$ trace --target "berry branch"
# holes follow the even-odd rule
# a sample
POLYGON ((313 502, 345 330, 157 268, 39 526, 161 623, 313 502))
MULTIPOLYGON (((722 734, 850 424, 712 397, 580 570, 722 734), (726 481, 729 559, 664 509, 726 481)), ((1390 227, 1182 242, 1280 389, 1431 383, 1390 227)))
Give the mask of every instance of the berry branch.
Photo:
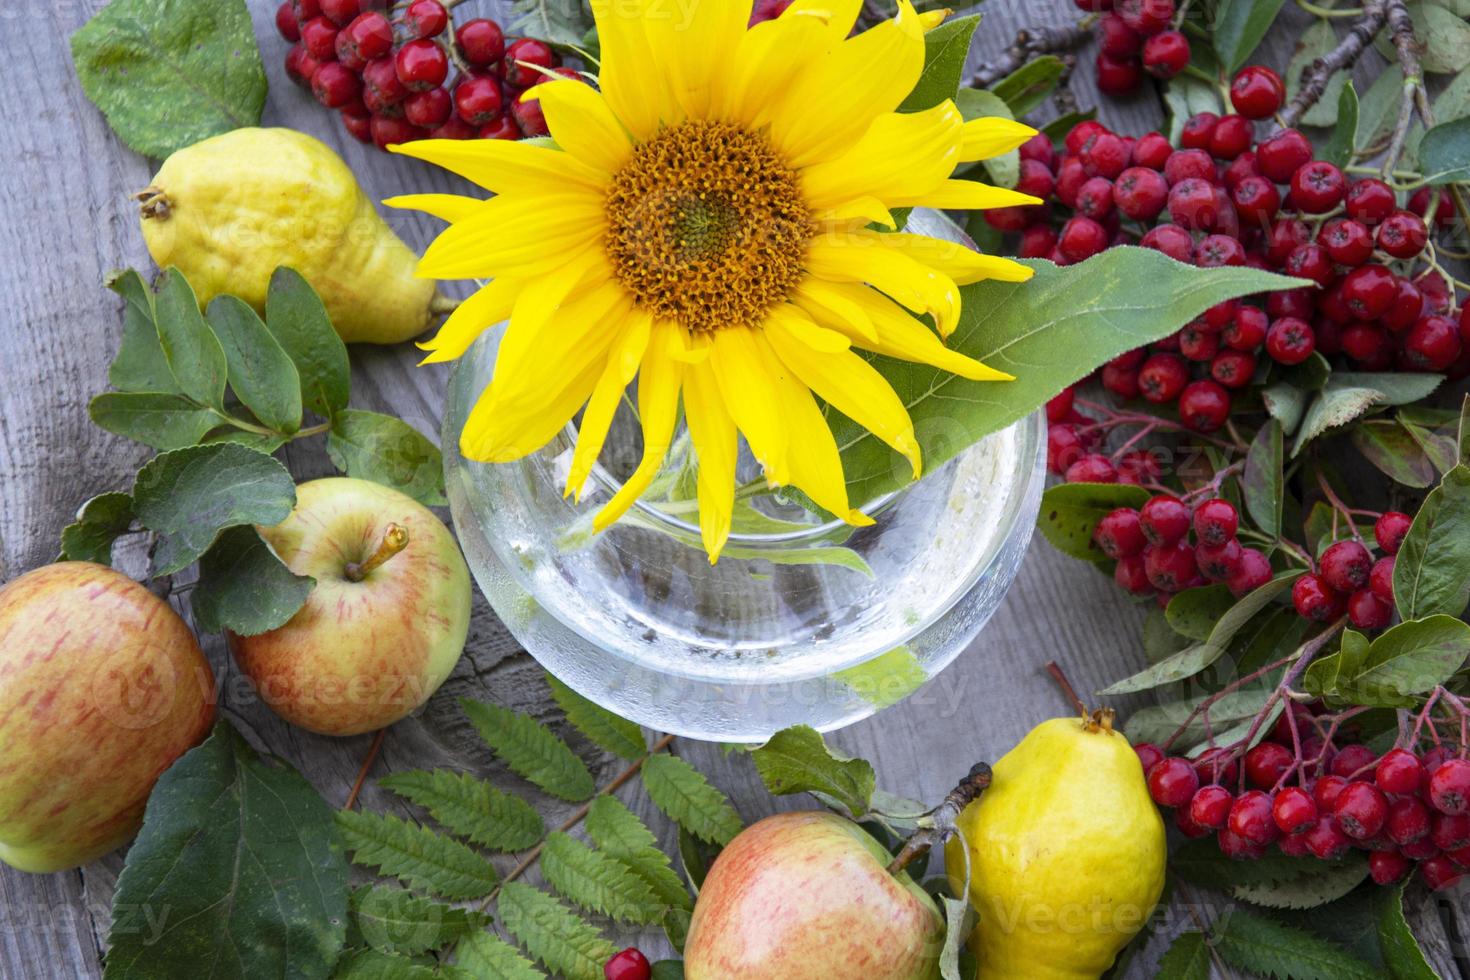
POLYGON ((1051 26, 1024 28, 1019 30, 1013 43, 995 60, 981 65, 973 75, 970 84, 975 87, 985 89, 1011 74, 1039 55, 1068 53, 1086 43, 1090 35, 1088 22, 1085 18, 1077 24, 1059 27, 1051 26))
POLYGON ((1363 7, 1361 18, 1335 48, 1323 57, 1316 59, 1304 69, 1301 78, 1302 86, 1296 97, 1281 113, 1281 128, 1294 127, 1304 113, 1321 98, 1332 75, 1339 71, 1350 70, 1377 33, 1381 30, 1389 16, 1390 0, 1369 0, 1363 7))

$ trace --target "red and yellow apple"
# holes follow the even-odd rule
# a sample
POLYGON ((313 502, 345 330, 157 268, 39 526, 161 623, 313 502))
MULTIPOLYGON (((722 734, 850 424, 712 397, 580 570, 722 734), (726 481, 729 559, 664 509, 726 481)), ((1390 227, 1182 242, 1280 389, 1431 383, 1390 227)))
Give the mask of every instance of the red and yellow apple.
POLYGON ((50 872, 76 867, 117 848, 136 835, 154 782, 171 764, 207 734, 215 716, 213 674, 188 626, 166 603, 137 582, 108 567, 86 562, 62 562, 31 571, 0 588, 0 860, 25 872, 50 872))
POLYGON ((943 939, 943 922, 934 901, 905 873, 888 873, 889 853, 859 826, 830 812, 801 812, 775 815, 754 824, 735 837, 714 862, 701 889, 686 940, 684 970, 688 980, 927 980, 938 977, 938 959, 943 939))
POLYGON ((252 679, 261 698, 287 721, 323 735, 352 735, 384 728, 418 708, 440 687, 461 655, 468 631, 471 594, 468 568, 451 533, 429 509, 403 493, 380 484, 353 478, 326 478, 299 485, 295 509, 281 524, 257 529, 290 571, 317 580, 303 607, 281 627, 255 636, 229 636, 230 646, 241 669, 252 679))

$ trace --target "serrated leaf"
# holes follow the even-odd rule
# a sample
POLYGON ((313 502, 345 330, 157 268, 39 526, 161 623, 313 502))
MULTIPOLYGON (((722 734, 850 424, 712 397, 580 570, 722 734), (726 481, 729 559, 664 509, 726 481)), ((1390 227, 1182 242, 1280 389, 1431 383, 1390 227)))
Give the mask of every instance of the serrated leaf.
POLYGON ((1350 892, 1368 877, 1367 859, 1355 855, 1339 863, 1319 863, 1318 873, 1304 875, 1293 880, 1274 883, 1254 883, 1238 885, 1231 890, 1236 898, 1264 907, 1280 909, 1304 909, 1317 907, 1337 900, 1350 892))
POLYGON ((346 952, 332 974, 332 980, 435 980, 438 975, 432 967, 404 956, 372 949, 360 949, 346 952))
POLYGON ((1258 973, 1301 980, 1375 980, 1379 975, 1373 967, 1310 933, 1284 925, 1236 906, 1215 924, 1215 950, 1229 964, 1258 973))
POLYGON ((124 298, 122 335, 118 351, 109 367, 109 383, 121 392, 147 392, 177 394, 178 390, 160 344, 154 317, 153 292, 134 269, 113 272, 106 280, 106 286, 124 298))
POLYGON ((1330 386, 1317 394, 1306 409, 1301 426, 1296 435, 1291 452, 1292 459, 1297 457, 1309 442, 1330 430, 1347 424, 1361 416, 1374 406, 1383 404, 1387 401, 1383 393, 1371 388, 1330 386))
POLYGON ((954 99, 961 84, 966 60, 974 33, 980 20, 979 14, 948 21, 924 34, 925 58, 921 75, 908 95, 898 108, 899 112, 916 112, 936 106, 948 99, 954 99))
POLYGON ((550 896, 520 882, 505 884, 499 899, 498 908, 503 927, 534 957, 554 973, 563 974, 567 980, 603 980, 603 964, 619 950, 593 927, 550 896))
POLYGON ((1020 118, 1041 104, 1057 85, 1065 69, 1064 63, 1056 55, 1044 55, 1032 60, 992 85, 989 90, 1008 104, 1015 118, 1020 118))
POLYGON ((329 419, 347 406, 350 390, 350 367, 345 345, 333 328, 323 303, 306 280, 293 269, 284 266, 274 270, 267 295, 265 320, 267 328, 290 358, 297 369, 303 406, 329 419))
POLYGON ((1199 932, 1186 932, 1176 937, 1159 962, 1155 980, 1211 980, 1211 969, 1212 963, 1209 946, 1204 935, 1199 932))
MULTIPOLYGON (((1259 859, 1248 862, 1235 861, 1221 853, 1213 837, 1187 841, 1175 849, 1170 856, 1170 868, 1186 881, 1204 887, 1227 892, 1236 887, 1270 885, 1292 882, 1311 877, 1347 861, 1324 862, 1310 857, 1291 857, 1274 850, 1259 859)), ((1352 861, 1360 861, 1362 857, 1354 856, 1352 861)))
POLYGON ((1038 515, 1038 527, 1050 544, 1071 557, 1094 562, 1111 561, 1092 538, 1097 525, 1109 512, 1121 507, 1141 507, 1149 498, 1149 492, 1142 487, 1126 484, 1061 483, 1045 489, 1038 515))
POLYGON ((1470 466, 1462 464, 1450 471, 1422 503, 1395 561, 1393 579, 1395 603, 1401 616, 1408 621, 1439 613, 1458 616, 1470 605, 1470 466))
POLYGON ((439 448, 422 433, 397 417, 363 410, 343 409, 334 414, 327 442, 327 451, 335 466, 349 476, 380 483, 398 490, 428 506, 445 505, 442 457, 439 448))
POLYGON ((764 744, 751 752, 751 757, 766 789, 777 796, 808 792, 818 792, 837 800, 855 820, 868 813, 876 782, 874 769, 867 760, 850 758, 831 750, 820 733, 808 726, 799 725, 780 730, 764 744))
POLYGON ((227 722, 221 721, 209 738, 165 771, 151 793, 140 834, 129 851, 114 897, 114 913, 103 977, 107 980, 143 980, 199 976, 202 963, 219 980, 246 980, 266 976, 311 979, 327 977, 344 939, 347 905, 347 871, 330 809, 307 781, 283 761, 261 759, 227 722), (144 913, 155 916, 145 926, 144 913))
POLYGON ((511 7, 513 19, 510 27, 514 33, 544 40, 550 43, 585 48, 589 36, 595 38, 595 26, 590 15, 590 6, 578 0, 512 0, 511 7))
POLYGON ((1212 41, 1227 76, 1232 75, 1245 65, 1268 32, 1285 0, 1222 0, 1215 12, 1212 27, 1212 41))
POLYGON ((186 448, 160 454, 146 464, 136 476, 132 492, 135 514, 142 525, 162 535, 154 557, 156 574, 170 574, 184 568, 202 556, 224 528, 244 524, 275 525, 287 517, 295 503, 295 485, 283 464, 269 456, 231 443, 186 448))
POLYGON ((683 759, 668 754, 660 753, 648 757, 643 766, 644 785, 651 799, 666 816, 698 838, 715 843, 726 844, 743 829, 742 821, 725 795, 709 783, 701 773, 683 759))
POLYGON ((625 719, 581 696, 553 675, 547 672, 546 676, 553 698, 575 728, 596 745, 628 761, 636 761, 648 753, 642 730, 635 722, 625 719))
POLYGON ((412 955, 442 948, 487 925, 490 919, 481 913, 438 903, 399 888, 379 886, 363 886, 354 890, 350 898, 350 908, 360 934, 370 946, 384 952, 412 955))
MULTIPOLYGON (((1325 56, 1335 48, 1338 42, 1332 23, 1325 19, 1317 19, 1300 35, 1295 51, 1283 76, 1287 84, 1286 103, 1290 103, 1300 91, 1302 73, 1317 59, 1325 56)), ((1331 126, 1335 121, 1341 90, 1347 79, 1346 72, 1339 71, 1332 73, 1318 101, 1301 116, 1301 123, 1310 126, 1331 126)))
POLYGON ((71 37, 71 52, 81 84, 89 99, 103 111, 111 127, 130 148, 144 155, 159 158, 213 135, 258 124, 268 88, 248 9, 243 0, 115 0, 71 37))
POLYGON ((88 405, 89 415, 94 423, 105 430, 162 451, 184 448, 199 443, 207 433, 221 422, 220 414, 210 409, 201 407, 183 395, 158 392, 107 392, 94 397, 88 405))
POLYGON ((455 948, 455 964, 479 980, 545 980, 545 975, 531 962, 522 957, 516 949, 490 933, 482 932, 463 938, 455 948))
POLYGON ((354 852, 353 863, 377 868, 384 875, 400 878, 406 883, 449 899, 479 898, 489 893, 499 881, 494 868, 487 860, 466 845, 426 827, 413 824, 391 815, 358 811, 338 811, 337 823, 348 849, 354 852))
POLYGON ((1407 881, 1395 887, 1374 889, 1373 908, 1380 950, 1393 980, 1439 980, 1439 974, 1429 965, 1417 940, 1405 917, 1403 899, 1407 881))
POLYGON ((253 309, 237 296, 221 295, 209 301, 206 318, 225 354, 229 386, 245 407, 265 426, 277 432, 288 434, 298 431, 302 420, 302 405, 299 375, 293 362, 253 309))
POLYGON ((529 803, 468 774, 439 769, 431 771, 411 770, 391 774, 379 780, 380 785, 428 810, 435 820, 455 834, 483 847, 502 852, 520 851, 534 846, 544 834, 544 824, 541 817, 529 803))
POLYGON ((645 882, 615 858, 595 850, 563 832, 554 832, 548 836, 540 857, 540 868, 547 882, 564 898, 589 911, 600 913, 622 922, 638 924, 648 924, 658 921, 665 909, 645 882))
POLYGON ((657 839, 642 821, 617 799, 610 796, 598 796, 591 805, 585 824, 588 835, 600 850, 621 862, 647 883, 659 901, 669 908, 692 909, 693 904, 687 889, 672 868, 668 857, 658 848, 657 839))
POLYGON ((580 758, 551 730, 527 715, 494 704, 461 698, 460 705, 488 746, 514 771, 549 793, 570 802, 580 802, 592 796, 596 788, 592 775, 580 758))
POLYGON ((289 621, 304 605, 315 583, 313 577, 293 574, 251 525, 239 525, 224 530, 200 559, 199 582, 189 598, 198 629, 205 632, 229 631, 237 635, 252 636, 275 629, 289 621))
MULTIPOLYGON (((1197 697, 1145 707, 1130 714, 1124 729, 1131 742, 1158 742, 1167 738, 1183 725, 1207 694, 1202 694, 1197 697)), ((1245 719, 1253 718, 1264 706, 1274 689, 1274 683, 1271 687, 1259 686, 1225 694, 1210 707, 1211 730, 1216 731, 1245 719)), ((1207 736, 1207 727, 1201 718, 1195 717, 1181 734, 1175 745, 1176 750, 1190 746, 1207 736)))
POLYGON ((61 559, 67 560, 90 561, 110 565, 113 545, 117 538, 128 531, 133 521, 132 498, 128 493, 110 492, 95 496, 86 501, 78 511, 75 522, 63 528, 61 536, 61 559))

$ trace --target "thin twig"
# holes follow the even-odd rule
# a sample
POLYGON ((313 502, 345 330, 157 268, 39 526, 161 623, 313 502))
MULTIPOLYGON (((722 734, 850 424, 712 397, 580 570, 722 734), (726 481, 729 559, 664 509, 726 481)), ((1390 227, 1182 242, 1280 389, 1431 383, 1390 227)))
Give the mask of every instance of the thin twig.
POLYGON ((1387 19, 1390 0, 1369 0, 1364 4, 1362 17, 1336 47, 1325 55, 1315 60, 1303 70, 1298 94, 1281 114, 1282 127, 1294 127, 1302 117, 1322 96, 1332 75, 1339 71, 1351 69, 1373 38, 1382 28, 1387 19))
POLYGON ((1079 25, 1064 26, 1047 26, 1024 28, 1018 31, 1014 43, 995 60, 981 65, 972 77, 970 84, 978 88, 988 88, 1025 65, 1034 58, 1043 54, 1069 52, 1085 44, 1090 37, 1090 32, 1079 25))
POLYGON ((368 751, 362 763, 348 797, 343 806, 343 810, 352 810, 356 803, 367 776, 378 756, 386 734, 387 728, 379 730, 375 735, 368 751))
POLYGON ((943 843, 954 832, 956 819, 970 803, 979 798, 992 782, 992 770, 988 764, 981 762, 974 765, 964 779, 960 781, 930 817, 929 823, 915 832, 886 868, 890 874, 897 874, 918 858, 929 852, 935 845, 943 843))

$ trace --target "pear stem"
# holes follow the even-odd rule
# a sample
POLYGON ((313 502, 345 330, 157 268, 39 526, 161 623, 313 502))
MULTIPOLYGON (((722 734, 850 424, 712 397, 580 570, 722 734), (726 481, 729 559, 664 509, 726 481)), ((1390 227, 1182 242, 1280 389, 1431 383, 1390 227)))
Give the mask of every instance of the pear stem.
POLYGON ((1048 661, 1045 666, 1047 671, 1073 706, 1078 713, 1085 717, 1089 714, 1087 708, 1062 670, 1055 661, 1048 661))
POLYGON ((932 813, 928 822, 913 834, 886 868, 889 873, 897 875, 916 859, 926 854, 936 845, 941 844, 955 832, 956 821, 963 810, 982 795, 992 782, 992 770, 988 764, 981 762, 974 765, 967 775, 932 813))
POLYGON ((384 564, 404 549, 409 541, 409 534, 406 528, 396 523, 390 523, 385 530, 383 538, 377 549, 363 562, 350 562, 345 566, 344 575, 353 582, 361 582, 371 572, 384 564))

